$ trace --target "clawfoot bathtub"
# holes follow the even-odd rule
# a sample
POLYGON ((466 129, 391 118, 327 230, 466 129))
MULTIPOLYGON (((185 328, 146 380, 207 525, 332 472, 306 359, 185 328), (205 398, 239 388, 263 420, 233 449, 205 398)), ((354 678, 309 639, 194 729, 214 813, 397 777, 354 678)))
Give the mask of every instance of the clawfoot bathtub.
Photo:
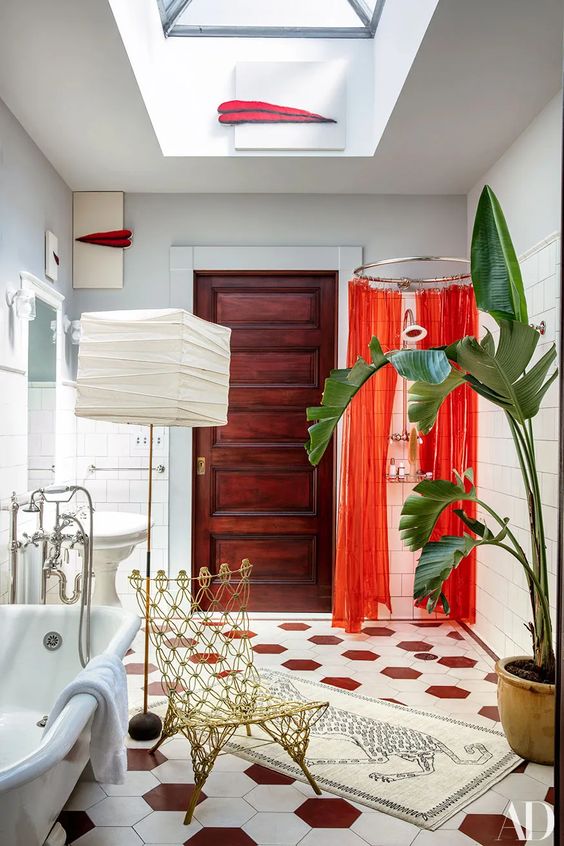
MULTIPOLYGON (((58 842, 53 826, 89 759, 90 726, 97 702, 90 694, 81 694, 73 697, 47 733, 39 724, 53 705, 58 694, 81 670, 77 647, 79 607, 32 605, 0 605, 0 845, 5 846, 41 846, 50 834, 49 844, 58 842)), ((138 618, 120 608, 98 606, 92 608, 92 656, 108 651, 122 658, 134 639, 140 623, 138 618)))

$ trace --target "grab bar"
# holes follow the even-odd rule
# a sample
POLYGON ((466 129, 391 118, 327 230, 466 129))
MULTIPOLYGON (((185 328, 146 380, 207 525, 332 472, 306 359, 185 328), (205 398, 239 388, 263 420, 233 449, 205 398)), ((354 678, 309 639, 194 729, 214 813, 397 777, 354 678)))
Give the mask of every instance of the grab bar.
MULTIPOLYGON (((121 471, 145 471, 149 469, 146 467, 97 467, 93 464, 90 464, 87 469, 88 473, 93 473, 99 471, 110 471, 114 472, 121 471)), ((152 468, 154 472, 161 474, 165 472, 165 465, 160 464, 152 468)))

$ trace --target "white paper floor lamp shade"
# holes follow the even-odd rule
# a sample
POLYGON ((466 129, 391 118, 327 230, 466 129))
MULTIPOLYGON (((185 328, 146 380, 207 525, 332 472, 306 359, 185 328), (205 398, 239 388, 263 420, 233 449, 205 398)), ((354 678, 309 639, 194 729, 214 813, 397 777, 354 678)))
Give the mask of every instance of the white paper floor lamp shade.
POLYGON ((148 685, 151 547, 152 473, 153 425, 196 427, 220 426, 227 423, 231 329, 201 319, 182 309, 162 310, 95 312, 82 314, 78 362, 76 416, 111 422, 148 425, 150 429, 148 502, 144 672, 144 699, 143 712, 134 716, 129 723, 129 733, 136 740, 155 739, 161 732, 161 719, 148 711, 148 685))
POLYGON ((81 319, 81 336, 78 361, 76 416, 123 423, 195 427, 224 425, 227 421, 231 329, 201 319, 182 309, 83 313, 81 319))

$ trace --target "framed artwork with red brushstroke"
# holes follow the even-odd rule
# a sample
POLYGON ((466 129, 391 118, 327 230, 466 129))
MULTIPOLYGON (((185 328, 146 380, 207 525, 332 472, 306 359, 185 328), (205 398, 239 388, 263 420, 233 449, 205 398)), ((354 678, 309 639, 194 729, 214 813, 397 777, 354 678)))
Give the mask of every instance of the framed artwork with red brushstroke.
POLYGON ((130 246, 132 232, 124 227, 124 193, 119 191, 81 191, 73 193, 73 288, 119 289, 123 287, 124 249, 130 246))
POLYGON ((45 276, 53 282, 56 282, 58 278, 58 272, 60 261, 59 254, 58 239, 51 231, 47 230, 45 233, 45 276))
POLYGON ((239 62, 235 69, 235 97, 218 105, 218 121, 224 127, 233 127, 235 149, 243 151, 340 150, 344 150, 346 145, 346 64, 340 61, 325 62, 239 62))

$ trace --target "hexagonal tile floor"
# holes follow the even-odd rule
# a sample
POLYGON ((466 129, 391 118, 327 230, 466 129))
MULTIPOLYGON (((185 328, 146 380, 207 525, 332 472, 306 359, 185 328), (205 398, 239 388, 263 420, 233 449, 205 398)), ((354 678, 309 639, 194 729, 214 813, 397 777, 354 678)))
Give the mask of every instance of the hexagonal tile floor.
MULTIPOLYGON (((413 825, 326 793, 316 798, 310 787, 288 776, 230 755, 219 756, 189 826, 183 826, 184 810, 194 785, 186 741, 178 736, 164 744, 155 755, 148 754, 147 745, 129 741, 127 779, 123 785, 98 785, 86 782, 79 783, 60 818, 70 843, 79 846, 166 846, 353 846, 492 846, 500 842, 517 842, 508 814, 512 797, 519 815, 525 799, 553 802, 553 769, 525 763, 436 832, 423 831, 413 825)), ((386 621, 386 625, 367 624, 361 633, 349 635, 331 627, 330 620, 270 621, 255 618, 246 636, 251 638, 257 667, 285 669, 366 696, 451 714, 490 726, 498 726, 494 662, 460 626, 446 622, 386 621)), ((143 679, 139 672, 143 642, 140 634, 126 658, 130 696, 139 700, 143 679)), ((160 676, 152 658, 149 693, 160 696, 160 676)))

